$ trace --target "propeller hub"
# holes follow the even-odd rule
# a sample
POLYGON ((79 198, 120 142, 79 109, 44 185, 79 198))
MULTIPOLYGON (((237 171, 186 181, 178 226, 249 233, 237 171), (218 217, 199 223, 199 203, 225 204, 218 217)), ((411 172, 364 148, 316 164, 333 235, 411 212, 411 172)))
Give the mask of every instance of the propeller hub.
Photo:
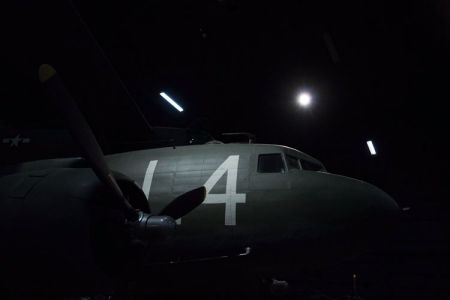
POLYGON ((132 223, 134 228, 134 231, 137 237, 144 240, 161 239, 170 236, 174 233, 176 226, 176 222, 172 217, 168 216, 157 216, 146 213, 139 211, 138 213, 139 215, 138 220, 132 223))

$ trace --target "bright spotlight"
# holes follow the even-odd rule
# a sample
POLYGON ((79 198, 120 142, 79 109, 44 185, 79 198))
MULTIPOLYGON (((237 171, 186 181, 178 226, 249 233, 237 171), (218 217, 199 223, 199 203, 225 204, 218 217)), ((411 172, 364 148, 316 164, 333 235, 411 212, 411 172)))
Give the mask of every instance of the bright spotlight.
POLYGON ((163 98, 168 102, 175 108, 180 112, 184 111, 183 110, 183 108, 179 105, 166 94, 167 93, 162 92, 161 91, 160 96, 163 98))
POLYGON ((372 155, 376 155, 376 151, 372 141, 370 139, 368 142, 367 140, 367 145, 371 154, 372 155))
POLYGON ((308 93, 301 93, 298 97, 298 101, 301 106, 305 107, 310 105, 311 101, 311 95, 308 93))

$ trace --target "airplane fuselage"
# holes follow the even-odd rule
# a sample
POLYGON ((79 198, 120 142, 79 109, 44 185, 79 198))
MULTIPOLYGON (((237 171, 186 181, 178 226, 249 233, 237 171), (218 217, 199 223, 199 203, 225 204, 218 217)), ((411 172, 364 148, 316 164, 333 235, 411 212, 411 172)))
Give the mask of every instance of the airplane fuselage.
MULTIPOLYGON (((370 246, 366 244, 366 240, 374 241, 388 232, 389 219, 397 214, 399 209, 395 201, 388 195, 373 185, 355 179, 328 173, 320 161, 297 150, 285 146, 256 144, 206 144, 135 151, 106 156, 107 163, 112 170, 125 175, 139 184, 147 197, 152 211, 157 213, 177 196, 204 185, 207 193, 204 203, 180 220, 175 237, 150 244, 147 255, 150 264, 171 263, 245 257, 255 257, 256 261, 268 266, 280 262, 286 265, 301 265, 320 264, 344 258, 370 246)), ((35 170, 85 168, 78 158, 37 161, 21 164, 13 168, 14 173, 26 172, 35 170)), ((75 183, 60 178, 68 188, 75 183)), ((77 172, 78 178, 86 177, 83 173, 77 172)), ((13 172, 3 169, 3 174, 13 172)), ((83 194, 78 186, 76 192, 83 194)))
POLYGON ((203 204, 179 221, 179 228, 176 237, 152 247, 153 259, 172 262, 249 254, 268 253, 283 256, 289 252, 303 253, 309 262, 308 253, 330 258, 337 257, 323 250, 339 245, 349 255, 348 248, 358 251, 361 240, 375 234, 374 228, 380 233, 389 218, 399 210, 394 200, 378 188, 362 181, 326 172, 322 163, 312 157, 292 148, 275 145, 249 144, 210 144, 204 145, 144 150, 107 156, 107 161, 111 168, 128 176, 141 185, 153 211, 158 211, 178 195, 203 185, 207 188, 207 195, 203 204))

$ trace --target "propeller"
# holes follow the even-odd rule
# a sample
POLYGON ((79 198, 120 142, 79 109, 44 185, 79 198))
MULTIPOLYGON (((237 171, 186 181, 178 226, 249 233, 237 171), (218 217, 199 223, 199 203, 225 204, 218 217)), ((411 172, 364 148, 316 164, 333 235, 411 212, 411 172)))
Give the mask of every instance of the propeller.
POLYGON ((115 199, 124 209, 128 220, 132 222, 136 222, 138 227, 145 232, 151 231, 155 231, 158 226, 166 228, 173 229, 175 225, 174 219, 178 219, 191 211, 204 201, 206 192, 205 188, 201 187, 188 192, 176 198, 163 209, 158 216, 154 216, 135 209, 126 198, 108 166, 105 160, 103 152, 86 120, 80 111, 77 105, 55 70, 51 65, 44 64, 39 67, 39 80, 45 85, 54 101, 57 109, 65 120, 71 133, 84 152, 84 157, 90 164, 97 177, 113 194, 115 199))
POLYGON ((176 198, 160 211, 159 215, 169 216, 173 218, 173 219, 177 219, 182 217, 187 214, 203 202, 206 196, 206 189, 202 185, 202 187, 192 190, 183 194, 176 198))
POLYGON ((106 163, 103 152, 90 128, 75 102, 52 66, 47 64, 42 64, 39 69, 39 80, 45 84, 53 100, 59 113, 61 113, 67 124, 71 133, 84 152, 85 159, 89 162, 95 173, 102 183, 106 185, 114 195, 117 201, 120 201, 124 207, 131 216, 138 217, 133 208, 124 195, 113 175, 106 163))

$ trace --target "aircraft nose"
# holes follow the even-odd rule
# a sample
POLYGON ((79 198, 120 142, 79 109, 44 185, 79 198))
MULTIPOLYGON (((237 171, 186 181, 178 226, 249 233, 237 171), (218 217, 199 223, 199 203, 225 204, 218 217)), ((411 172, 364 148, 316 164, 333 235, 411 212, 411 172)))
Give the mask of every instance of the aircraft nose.
POLYGON ((327 182, 326 189, 321 190, 321 195, 326 195, 326 199, 334 199, 333 203, 330 207, 330 213, 338 218, 341 217, 348 220, 353 220, 357 219, 379 223, 390 220, 399 215, 400 211, 399 207, 395 200, 385 192, 376 186, 366 182, 352 178, 339 175, 329 174, 324 177, 324 182, 327 182))
POLYGON ((368 213, 370 217, 396 217, 400 213, 400 209, 396 201, 392 197, 382 190, 377 187, 373 185, 368 183, 364 183, 367 189, 366 193, 367 193, 366 199, 368 202, 368 213))
POLYGON ((365 203, 365 211, 360 216, 356 216, 355 223, 353 224, 360 228, 353 228, 354 232, 358 238, 355 243, 355 247, 360 247, 357 249, 365 249, 369 251, 375 251, 385 249, 385 247, 389 247, 390 242, 396 235, 396 229, 399 221, 400 213, 400 209, 396 201, 388 194, 379 188, 369 183, 361 182, 364 192, 360 194, 360 201, 365 203))
POLYGON ((364 235, 371 236, 375 241, 375 237, 381 239, 387 239, 390 235, 394 233, 400 214, 400 209, 397 203, 392 197, 382 190, 374 185, 358 180, 350 178, 346 178, 347 186, 348 206, 353 207, 348 212, 347 216, 351 229, 358 234, 362 233, 364 235))
POLYGON ((340 223, 342 231, 336 232, 334 237, 338 242, 343 244, 344 249, 354 254, 363 251, 375 251, 385 249, 384 247, 389 247, 391 239, 396 236, 396 229, 400 214, 400 209, 397 203, 392 197, 382 190, 374 185, 356 179, 345 177, 341 177, 335 181, 339 183, 336 193, 342 195, 340 201, 336 202, 334 208, 343 206, 341 211, 345 211, 342 218, 336 223, 340 223))

